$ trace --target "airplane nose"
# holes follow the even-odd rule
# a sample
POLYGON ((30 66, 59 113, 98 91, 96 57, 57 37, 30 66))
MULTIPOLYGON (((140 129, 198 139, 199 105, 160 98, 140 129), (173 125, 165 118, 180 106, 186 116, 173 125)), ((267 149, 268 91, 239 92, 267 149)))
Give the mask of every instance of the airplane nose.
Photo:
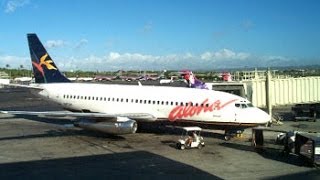
POLYGON ((271 116, 267 113, 265 111, 261 110, 261 115, 260 116, 261 120, 260 118, 262 124, 265 124, 270 122, 271 120, 271 116))

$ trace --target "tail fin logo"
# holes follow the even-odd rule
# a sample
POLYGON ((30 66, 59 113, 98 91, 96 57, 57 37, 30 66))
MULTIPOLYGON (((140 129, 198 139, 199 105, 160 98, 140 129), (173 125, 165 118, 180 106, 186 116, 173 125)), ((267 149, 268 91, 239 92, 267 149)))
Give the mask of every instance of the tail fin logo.
POLYGON ((45 65, 48 70, 57 70, 57 68, 52 64, 50 64, 54 62, 50 59, 46 59, 48 60, 45 59, 49 56, 48 55, 47 53, 40 58, 40 62, 39 64, 35 62, 32 62, 33 65, 40 71, 43 76, 44 76, 44 71, 42 65, 45 65))

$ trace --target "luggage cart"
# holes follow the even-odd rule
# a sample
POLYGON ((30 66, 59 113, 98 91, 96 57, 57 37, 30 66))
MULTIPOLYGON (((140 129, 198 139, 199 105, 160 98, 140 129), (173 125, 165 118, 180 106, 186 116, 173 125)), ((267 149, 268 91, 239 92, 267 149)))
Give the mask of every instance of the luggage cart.
POLYGON ((296 154, 310 162, 316 165, 320 165, 320 133, 310 133, 300 132, 296 134, 295 141, 295 154, 296 154))

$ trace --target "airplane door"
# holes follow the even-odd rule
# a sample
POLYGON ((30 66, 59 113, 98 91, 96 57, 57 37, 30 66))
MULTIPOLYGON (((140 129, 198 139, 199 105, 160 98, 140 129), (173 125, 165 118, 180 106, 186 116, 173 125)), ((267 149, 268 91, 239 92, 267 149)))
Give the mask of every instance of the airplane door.
POLYGON ((242 104, 235 104, 235 109, 234 113, 235 115, 234 122, 239 123, 244 122, 245 120, 246 115, 246 111, 243 109, 246 107, 241 107, 244 105, 242 104))
POLYGON ((238 108, 237 108, 233 106, 234 107, 231 107, 222 111, 221 111, 219 115, 220 115, 219 118, 215 119, 218 121, 226 122, 235 123, 237 118, 238 110, 238 108))

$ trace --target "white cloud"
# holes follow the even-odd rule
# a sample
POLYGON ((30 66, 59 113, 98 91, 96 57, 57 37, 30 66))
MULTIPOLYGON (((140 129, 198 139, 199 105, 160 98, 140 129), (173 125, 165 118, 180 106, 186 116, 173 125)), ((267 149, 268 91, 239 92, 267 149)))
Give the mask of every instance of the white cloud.
MULTIPOLYGON (((308 65, 307 62, 300 59, 296 59, 280 56, 260 56, 254 55, 244 52, 237 52, 226 49, 221 49, 221 50, 209 52, 209 51, 199 54, 194 54, 190 52, 179 54, 169 54, 160 56, 138 53, 129 53, 111 52, 102 56, 90 55, 86 57, 76 57, 72 56, 68 57, 61 57, 57 56, 53 59, 60 70, 64 71, 77 70, 103 71, 130 70, 178 70, 182 69, 201 70, 224 69, 250 67, 264 67, 287 66, 291 66, 308 65)), ((0 57, 0 67, 5 67, 7 63, 12 68, 17 68, 21 65, 27 68, 31 67, 30 57, 23 57, 4 55, 0 57)), ((315 61, 310 61, 309 64, 320 64, 315 61)))
POLYGON ((5 12, 7 13, 11 13, 15 12, 17 8, 22 7, 28 4, 29 2, 29 0, 10 0, 6 3, 5 12))
POLYGON ((224 67, 229 67, 241 65, 242 61, 241 60, 250 59, 250 54, 242 52, 238 53, 232 51, 227 49, 223 49, 216 52, 206 52, 202 54, 198 55, 189 52, 182 54, 171 54, 159 56, 150 55, 138 53, 127 53, 111 52, 104 56, 100 57, 94 56, 90 56, 81 60, 77 60, 78 67, 87 69, 96 70, 117 70, 121 69, 134 70, 150 69, 154 70, 171 69, 210 69, 224 67))
POLYGON ((210 52, 207 52, 203 53, 200 57, 201 59, 206 60, 210 60, 212 58, 212 54, 210 52))
POLYGON ((66 42, 62 40, 48 40, 47 42, 46 40, 45 47, 47 48, 51 48, 62 47, 67 44, 66 43, 66 42))
POLYGON ((75 46, 76 49, 78 49, 86 45, 87 43, 88 45, 88 40, 86 39, 81 39, 75 46))
POLYGON ((110 59, 112 61, 116 60, 120 58, 120 54, 116 52, 110 52, 107 58, 108 59, 110 59))
POLYGON ((206 52, 200 55, 200 58, 203 60, 209 61, 226 60, 230 60, 235 59, 242 60, 246 59, 250 57, 250 55, 249 53, 241 52, 237 53, 232 51, 228 49, 223 49, 216 52, 206 52))
POLYGON ((31 62, 30 57, 21 57, 17 56, 3 55, 5 56, 0 56, 0 67, 2 68, 6 67, 7 63, 10 67, 11 68, 17 68, 21 66, 19 65, 22 65, 27 68, 27 67, 31 67, 31 62))

